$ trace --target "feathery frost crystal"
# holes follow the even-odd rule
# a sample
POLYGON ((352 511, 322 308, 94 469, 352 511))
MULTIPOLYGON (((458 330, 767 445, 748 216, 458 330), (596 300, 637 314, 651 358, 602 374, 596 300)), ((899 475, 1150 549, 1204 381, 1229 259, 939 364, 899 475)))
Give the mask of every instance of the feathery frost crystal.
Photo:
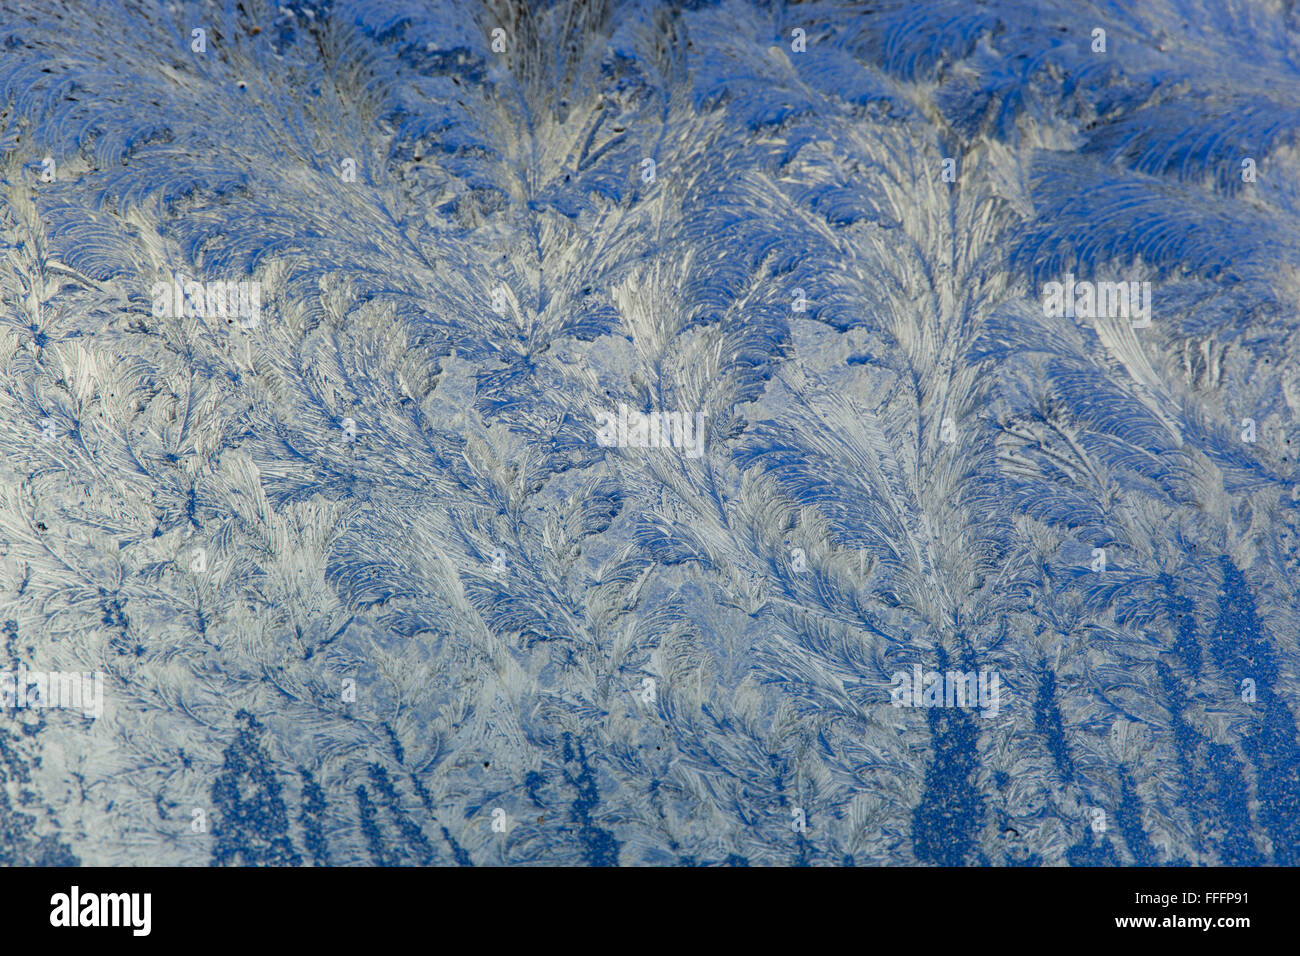
POLYGON ((78 704, 0 694, 0 853, 5 864, 420 865, 1300 864, 1300 552, 1300 271, 1300 12, 1283 3, 934 1, 332 0, 208 2, 4 0, 0 37, 0 671, 75 677, 78 704))

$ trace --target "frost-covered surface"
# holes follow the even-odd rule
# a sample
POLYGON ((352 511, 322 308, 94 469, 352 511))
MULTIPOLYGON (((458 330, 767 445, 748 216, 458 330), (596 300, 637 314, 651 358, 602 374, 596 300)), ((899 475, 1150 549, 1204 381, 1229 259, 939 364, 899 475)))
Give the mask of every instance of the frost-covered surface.
POLYGON ((0 604, 4 668, 104 674, 103 714, 8 705, 0 718, 0 849, 4 863, 187 864, 1251 864, 1300 862, 1297 501, 1300 17, 1284 3, 1113 2, 634 3, 358 2, 311 3, 4 0, 0 24, 0 604), (1044 314, 1044 286, 1075 279, 1151 283, 1151 322, 1044 314), (998 675, 998 707, 894 707, 892 675, 914 667, 998 675), (261 283, 258 323, 157 309, 153 284, 172 277, 261 283), (703 422, 703 450, 602 445, 598 418, 623 406, 703 422))

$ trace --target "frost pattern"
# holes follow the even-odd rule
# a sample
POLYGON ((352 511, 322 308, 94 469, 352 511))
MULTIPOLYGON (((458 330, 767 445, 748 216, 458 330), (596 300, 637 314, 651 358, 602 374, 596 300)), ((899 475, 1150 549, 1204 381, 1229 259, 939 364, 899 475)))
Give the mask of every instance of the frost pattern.
POLYGON ((807 3, 394 0, 68 3, 6 0, 0 19, 0 585, 4 667, 105 673, 105 714, 6 707, 0 737, 0 863, 21 864, 359 865, 1300 864, 1297 373, 1300 344, 1300 16, 1288 4, 957 0, 807 3), (1153 323, 1044 317, 1041 289, 1065 277, 1152 283, 1153 323), (915 666, 999 673, 1001 712, 891 707, 891 675, 915 666), (703 414, 705 454, 600 444, 594 414, 618 408, 703 414), (152 285, 175 277, 261 283, 260 322, 155 314, 152 285))

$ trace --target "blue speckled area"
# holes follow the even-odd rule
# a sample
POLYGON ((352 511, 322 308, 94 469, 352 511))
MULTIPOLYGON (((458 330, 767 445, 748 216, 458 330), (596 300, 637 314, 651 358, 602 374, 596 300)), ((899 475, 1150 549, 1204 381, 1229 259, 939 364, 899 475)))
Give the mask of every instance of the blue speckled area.
POLYGON ((1300 15, 1289 4, 1162 2, 646 2, 455 0, 274 3, 4 0, 0 28, 0 863, 8 865, 1191 866, 1300 864, 1300 558, 1300 369, 1300 15), (103 677, 102 701, 71 706, 53 673, 103 677))

